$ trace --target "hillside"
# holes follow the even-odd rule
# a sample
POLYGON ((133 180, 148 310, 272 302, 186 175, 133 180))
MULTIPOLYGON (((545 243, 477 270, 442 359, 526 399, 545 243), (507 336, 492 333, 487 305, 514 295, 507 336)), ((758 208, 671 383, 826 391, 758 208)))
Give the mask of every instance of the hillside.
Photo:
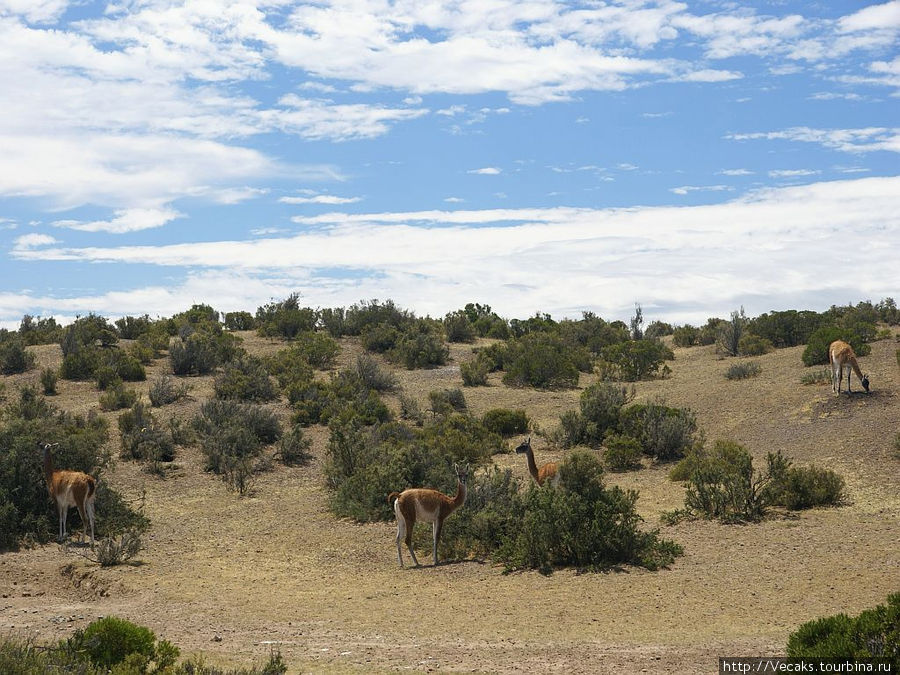
MULTIPOLYGON (((636 384, 638 400, 662 394, 670 405, 691 407, 708 439, 730 438, 747 446, 758 461, 778 448, 798 464, 813 463, 836 470, 847 482, 851 503, 841 508, 811 510, 740 527, 696 520, 663 529, 686 550, 670 569, 654 572, 631 568, 600 574, 522 572, 504 575, 501 567, 479 562, 451 562, 435 568, 397 569, 393 522, 361 525, 332 517, 321 470, 328 436, 325 427, 312 427, 314 460, 306 467, 281 467, 257 477, 252 495, 241 498, 204 470, 198 448, 180 450, 175 473, 164 480, 147 475, 136 463, 119 461, 108 478, 130 498, 146 490, 146 513, 153 522, 138 564, 102 569, 55 545, 0 555, 0 630, 54 640, 100 616, 114 614, 148 626, 189 653, 203 652, 211 663, 248 664, 278 647, 293 671, 368 672, 404 669, 491 672, 715 672, 719 656, 782 654, 789 633, 804 621, 838 612, 857 613, 900 589, 900 460, 893 455, 892 440, 900 428, 900 383, 895 340, 881 340, 860 363, 871 379, 872 395, 834 396, 829 385, 802 385, 801 347, 778 350, 757 358, 763 373, 749 380, 729 381, 723 376, 729 362, 718 359, 712 347, 676 348, 671 377, 636 384)), ((579 392, 507 388, 492 374, 489 387, 464 389, 470 409, 477 414, 494 407, 523 408, 542 429, 553 428, 562 412, 576 406, 579 392)), ((640 491, 638 507, 648 527, 659 527, 659 513, 683 506, 684 487, 668 480, 665 464, 626 474, 608 474, 608 481, 640 491)), ((470 357, 471 345, 451 345, 451 365, 433 370, 395 370, 403 391, 424 402, 432 389, 461 386, 458 363, 470 357)), ((82 413, 98 406, 95 383, 61 381, 54 405, 82 413)), ((188 419, 212 392, 212 377, 191 377, 191 396, 155 414, 188 419)), ((37 356, 37 369, 4 379, 8 393, 18 385, 38 381, 41 367, 61 364, 59 347, 51 345, 28 348, 37 356)), ((284 344, 243 331, 244 347, 256 355, 275 352, 284 344)), ((522 456, 495 455, 496 463, 529 480, 522 456)), ((338 367, 351 363, 361 349, 356 338, 343 338, 338 367)), ((535 436, 534 445, 539 463, 565 456, 535 436)), ((148 381, 135 385, 146 401, 148 382, 170 366, 161 358, 147 369, 148 381)), ((117 456, 116 413, 101 413, 111 419, 110 447, 117 456)), ((279 414, 289 417, 287 404, 278 403, 279 414)), ((582 374, 580 389, 592 380, 582 374)))

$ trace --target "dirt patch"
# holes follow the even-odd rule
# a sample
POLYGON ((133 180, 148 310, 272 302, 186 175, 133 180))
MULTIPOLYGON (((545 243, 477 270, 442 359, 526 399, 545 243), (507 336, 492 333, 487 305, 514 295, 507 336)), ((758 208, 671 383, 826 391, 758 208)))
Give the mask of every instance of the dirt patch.
MULTIPOLYGON (((179 469, 164 480, 149 476, 133 463, 119 462, 108 477, 129 496, 146 491, 146 510, 153 523, 138 565, 103 569, 56 545, 0 555, 0 631, 56 640, 102 615, 114 614, 145 624, 189 653, 202 652, 209 662, 225 665, 259 662, 276 646, 295 672, 371 672, 447 670, 466 672, 714 673, 718 656, 781 654, 789 633, 806 620, 838 612, 855 613, 879 603, 897 589, 900 564, 900 461, 893 454, 900 386, 894 341, 881 341, 862 361, 872 383, 873 394, 834 397, 830 385, 802 385, 801 348, 782 350, 757 358, 762 374, 749 380, 729 381, 723 375, 731 361, 719 360, 711 348, 677 349, 670 379, 637 384, 638 401, 661 395, 672 405, 692 407, 709 439, 730 438, 746 445, 759 463, 770 450, 780 449, 798 464, 814 463, 839 471, 847 481, 851 503, 846 507, 814 510, 743 527, 696 521, 664 528, 664 535, 683 544, 686 553, 669 569, 654 573, 632 568, 605 574, 580 574, 565 569, 547 577, 530 572, 507 575, 489 563, 461 562, 417 569, 398 569, 392 523, 360 525, 330 515, 322 471, 328 432, 311 429, 313 460, 308 467, 281 467, 259 477, 249 498, 229 493, 220 479, 204 472, 199 448, 179 452, 179 469)), ((487 387, 463 389, 471 411, 477 415, 493 407, 522 408, 543 428, 555 426, 561 413, 577 405, 580 390, 549 392, 507 388, 492 374, 487 387)), ((684 487, 667 480, 668 465, 625 474, 609 474, 608 481, 641 491, 638 507, 648 527, 659 527, 659 513, 683 506, 684 487)), ((425 408, 431 389, 462 386, 456 366, 471 357, 471 345, 452 345, 451 367, 426 371, 396 371, 401 387, 425 408)), ((61 382, 55 405, 80 412, 97 409, 97 392, 91 383, 61 382)), ((212 391, 212 378, 189 378, 192 398, 153 413, 187 420, 212 391)), ((538 462, 561 460, 566 453, 534 437, 538 462)), ((522 456, 496 455, 495 462, 529 480, 522 456)), ((283 345, 244 333, 251 353, 272 352, 283 345)), ((36 348, 40 368, 59 358, 57 347, 36 348)), ((339 364, 350 364, 359 352, 358 342, 347 340, 339 364)), ((38 380, 38 370, 6 380, 14 384, 38 380)), ((168 368, 162 359, 148 369, 148 380, 168 368)), ((282 402, 274 408, 286 421, 290 412, 282 402)), ((115 413, 101 413, 115 430, 115 413)), ((136 383, 145 400, 148 383, 136 383)))

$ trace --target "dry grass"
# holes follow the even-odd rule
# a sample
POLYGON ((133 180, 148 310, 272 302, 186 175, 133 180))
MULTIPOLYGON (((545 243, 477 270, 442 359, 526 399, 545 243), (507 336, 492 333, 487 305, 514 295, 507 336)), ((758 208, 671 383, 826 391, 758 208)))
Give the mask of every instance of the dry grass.
MULTIPOLYGON (((294 671, 359 672, 430 669, 478 672, 715 672, 717 656, 781 654, 789 633, 805 620, 838 612, 856 613, 898 590, 900 493, 900 461, 893 456, 900 385, 894 342, 881 341, 863 361, 874 394, 834 397, 828 385, 802 386, 801 348, 781 350, 759 357, 763 376, 741 381, 727 381, 712 348, 678 349, 671 379, 637 384, 638 400, 662 394, 671 405, 692 407, 709 439, 728 438, 746 445, 760 462, 767 451, 780 449, 799 464, 814 463, 839 471, 846 479, 852 504, 743 527, 693 521, 665 529, 687 552, 670 569, 655 573, 632 569, 606 574, 502 574, 498 567, 472 562, 398 570, 392 524, 359 525, 334 519, 327 510, 321 470, 328 433, 311 429, 313 461, 309 466, 277 469, 258 478, 252 498, 240 498, 203 470, 198 449, 181 450, 178 472, 164 480, 150 477, 133 463, 119 463, 109 478, 127 494, 147 489, 147 513, 153 522, 138 564, 102 569, 52 546, 0 555, 0 631, 49 639, 59 637, 101 615, 115 614, 151 627, 157 635, 219 664, 259 662, 276 644, 294 671)), ((545 392, 504 387, 494 373, 488 387, 464 388, 470 410, 477 415, 493 407, 522 408, 544 429, 555 426, 560 413, 576 405, 579 391, 545 392)), ((683 488, 666 480, 667 467, 653 467, 634 473, 609 475, 609 480, 640 491, 639 510, 651 526, 658 525, 660 512, 683 506, 683 488)), ((452 345, 450 366, 428 371, 397 371, 399 385, 426 409, 429 390, 461 385, 458 364, 470 358, 471 345, 452 345)), ((60 381, 54 404, 83 413, 98 406, 93 384, 60 381)), ((189 378, 191 397, 153 412, 163 421, 172 414, 187 419, 212 392, 212 377, 189 378)), ((41 367, 59 365, 59 349, 48 346, 33 348, 39 368, 23 375, 4 378, 9 393, 18 383, 39 381, 41 367)), ((255 354, 271 353, 282 345, 244 333, 246 347, 255 354)), ((511 454, 494 458, 527 481, 524 459, 511 454)), ((148 367, 148 382, 135 384, 146 401, 149 382, 169 367, 165 358, 148 367)), ((538 462, 559 460, 565 454, 534 439, 538 462)), ((345 340, 338 367, 352 363, 360 347, 345 340)), ((395 395, 386 398, 396 411, 400 403, 395 395)), ((285 403, 274 407, 287 420, 285 403)))

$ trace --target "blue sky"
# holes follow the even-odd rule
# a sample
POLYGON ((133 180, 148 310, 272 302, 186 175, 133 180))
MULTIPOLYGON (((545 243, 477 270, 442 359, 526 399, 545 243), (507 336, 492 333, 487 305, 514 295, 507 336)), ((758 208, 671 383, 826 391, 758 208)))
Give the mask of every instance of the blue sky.
POLYGON ((297 291, 309 307, 345 306, 362 299, 390 299, 419 313, 440 316, 469 302, 488 303, 504 317, 526 317, 538 311, 573 318, 585 310, 626 320, 639 302, 647 319, 699 322, 744 306, 750 315, 774 309, 811 308, 900 295, 900 2, 802 2, 467 0, 166 1, 0 0, 0 326, 15 327, 24 313, 68 319, 92 311, 114 318, 126 314, 171 315, 199 301, 224 311, 247 310, 297 291))

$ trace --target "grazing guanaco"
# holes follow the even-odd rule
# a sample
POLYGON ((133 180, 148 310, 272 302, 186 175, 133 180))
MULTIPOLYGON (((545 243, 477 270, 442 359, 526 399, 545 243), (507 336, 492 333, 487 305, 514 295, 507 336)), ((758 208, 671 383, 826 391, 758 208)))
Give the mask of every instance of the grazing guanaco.
POLYGON ((388 502, 393 504, 397 525, 396 543, 400 568, 404 567, 401 548, 401 540, 404 540, 415 565, 419 566, 412 544, 413 529, 417 520, 433 523, 433 565, 438 566, 438 543, 444 520, 464 503, 467 493, 468 463, 464 467, 454 464, 458 483, 456 497, 451 497, 433 489, 419 488, 407 489, 400 493, 392 492, 388 497, 388 502))
POLYGON ((82 472, 69 470, 58 470, 54 469, 51 453, 52 448, 58 446, 58 443, 44 443, 38 442, 37 446, 43 450, 43 469, 49 493, 56 503, 59 516, 59 541, 64 541, 66 536, 66 523, 68 511, 71 506, 75 506, 80 514, 84 527, 83 538, 90 524, 91 540, 91 548, 94 549, 94 500, 96 496, 96 482, 93 477, 82 472))
POLYGON ((832 371, 832 378, 833 392, 839 395, 841 389, 844 369, 846 366, 847 378, 847 392, 852 394, 850 385, 851 369, 855 372, 866 392, 869 392, 869 381, 867 376, 862 373, 855 354, 850 344, 840 340, 835 340, 829 347, 829 361, 832 371))
POLYGON ((515 449, 516 454, 526 454, 527 461, 529 472, 539 486, 543 486, 545 482, 549 480, 552 486, 557 486, 559 483, 558 463, 553 462, 547 463, 538 468, 535 462, 534 455, 531 445, 531 438, 529 437, 515 449))

